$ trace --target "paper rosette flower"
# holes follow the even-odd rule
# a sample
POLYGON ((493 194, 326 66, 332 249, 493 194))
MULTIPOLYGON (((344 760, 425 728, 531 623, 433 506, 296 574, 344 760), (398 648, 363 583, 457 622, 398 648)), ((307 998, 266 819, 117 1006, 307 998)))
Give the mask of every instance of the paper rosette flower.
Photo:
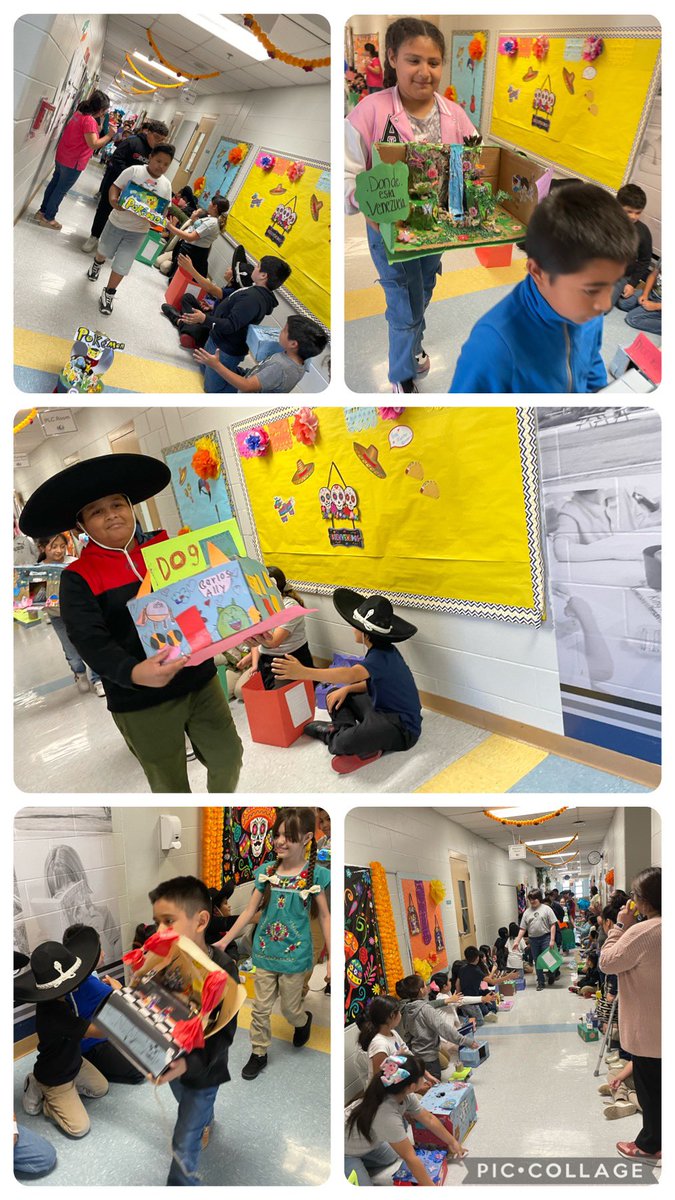
POLYGON ((584 61, 591 63, 595 61, 602 53, 604 49, 604 43, 603 38, 597 35, 589 35, 585 40, 582 52, 582 57, 584 61))
POLYGON ((266 453, 270 443, 270 439, 266 430, 262 427, 254 427, 242 433, 237 435, 237 442, 240 455, 245 458, 262 457, 266 453))
POLYGON ((449 85, 445 90, 444 94, 445 98, 456 103, 457 99, 457 93, 456 89, 453 85, 449 85))
POLYGON ((430 882, 429 889, 430 898, 435 905, 440 905, 446 896, 446 889, 442 881, 435 879, 430 882))
POLYGON ((292 427, 292 432, 296 440, 307 446, 311 446, 315 444, 318 434, 318 428, 319 422, 318 417, 314 411, 308 407, 302 407, 295 415, 292 427))
POLYGON ((221 1001, 228 982, 228 973, 224 970, 208 973, 203 983, 201 999, 202 1003, 202 1013, 210 1013, 221 1001))
POLYGON ((542 35, 542 36, 535 38, 532 44, 532 53, 537 60, 541 61, 546 58, 549 50, 549 41, 548 37, 542 35))
POLYGON ((382 420, 396 420, 404 413, 405 409, 402 407, 380 407, 376 409, 379 416, 382 420))
POLYGON ((299 161, 295 161, 290 163, 287 170, 287 176, 291 182, 297 182, 305 172, 305 164, 299 161))
POLYGON ((478 62, 482 60, 485 54, 486 48, 486 41, 484 33, 476 33, 469 44, 468 51, 469 59, 474 62, 478 62))
POLYGON ((186 1021, 179 1021, 175 1023, 172 1032, 172 1039, 183 1049, 189 1053, 195 1049, 204 1047, 205 1043, 204 1034, 200 1018, 196 1017, 186 1021))
POLYGON ((212 438, 205 436, 196 440, 195 449, 191 464, 196 475, 203 480, 219 478, 222 464, 219 449, 212 438))
POLYGON ((122 961, 130 966, 131 970, 135 973, 143 967, 145 960, 145 954, 141 948, 136 948, 122 956, 122 961))
POLYGON ((428 960, 415 957, 413 959, 413 971, 423 979, 425 983, 429 981, 433 972, 430 962, 428 960))
POLYGON ((154 953, 161 957, 166 957, 170 952, 173 943, 178 940, 179 934, 173 929, 159 930, 144 942, 144 951, 154 953))
POLYGON ((228 155, 228 162, 232 165, 237 165, 242 161, 244 154, 241 146, 237 145, 231 149, 228 155))
POLYGON ((500 40, 500 52, 506 56, 513 57, 517 55, 518 51, 518 39, 513 37, 506 37, 500 40))
POLYGON ((206 182, 205 176, 200 176, 195 182, 192 187, 193 193, 197 198, 204 189, 206 182))
POLYGON ((258 156, 255 164, 267 172, 272 171, 276 163, 276 157, 267 153, 263 153, 258 156))

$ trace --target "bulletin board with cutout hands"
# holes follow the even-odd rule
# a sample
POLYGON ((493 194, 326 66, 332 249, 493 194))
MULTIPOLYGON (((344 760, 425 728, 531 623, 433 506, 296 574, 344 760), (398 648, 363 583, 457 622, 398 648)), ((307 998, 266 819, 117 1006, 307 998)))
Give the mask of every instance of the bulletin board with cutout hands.
POLYGON ((540 540, 535 410, 514 408, 405 408, 396 415, 393 409, 317 407, 318 431, 314 445, 297 440, 304 427, 291 409, 276 409, 230 426, 258 559, 280 568, 301 592, 328 594, 338 585, 388 595, 394 604, 537 625, 543 617, 543 578, 540 540), (253 426, 264 429, 270 442, 260 457, 245 457, 245 435, 253 426))
POLYGON ((501 32, 497 39, 493 100, 489 133, 492 138, 529 153, 581 177, 617 190, 629 177, 659 81, 661 40, 659 28, 612 29, 564 30, 557 32, 501 32))

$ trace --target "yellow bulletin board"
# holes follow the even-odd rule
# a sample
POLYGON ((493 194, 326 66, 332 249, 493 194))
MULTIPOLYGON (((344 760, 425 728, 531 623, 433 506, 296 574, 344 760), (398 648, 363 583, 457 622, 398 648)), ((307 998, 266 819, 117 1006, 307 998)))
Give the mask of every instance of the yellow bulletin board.
POLYGON ((497 41, 490 137, 527 152, 579 176, 616 190, 627 181, 659 82, 661 39, 657 28, 615 30, 593 29, 564 30, 556 33, 501 32, 497 41), (583 59, 584 46, 590 34, 603 38, 603 51, 592 63, 583 59), (536 38, 547 37, 550 47, 544 59, 537 59, 532 46, 536 38), (505 39, 516 39, 519 51, 514 56, 501 52, 505 39), (541 92, 553 93, 555 104, 533 107, 541 92))
POLYGON ((330 323, 330 164, 314 160, 297 158, 260 148, 233 203, 228 219, 227 234, 246 247, 247 252, 258 261, 264 255, 277 255, 290 265, 292 273, 283 289, 307 314, 329 330, 330 323), (273 160, 273 167, 266 166, 266 160, 273 160), (303 170, 299 178, 293 178, 299 169, 303 170))
POLYGON ((393 410, 364 407, 349 409, 319 407, 317 443, 307 446, 295 438, 293 409, 276 409, 229 427, 256 541, 255 556, 268 565, 279 566, 302 592, 330 594, 336 585, 385 594, 398 605, 534 624, 543 618, 542 563, 540 541, 535 417, 533 408, 407 408, 392 420, 382 416, 393 410), (263 457, 242 457, 244 434, 254 426, 265 428, 271 443, 263 457))

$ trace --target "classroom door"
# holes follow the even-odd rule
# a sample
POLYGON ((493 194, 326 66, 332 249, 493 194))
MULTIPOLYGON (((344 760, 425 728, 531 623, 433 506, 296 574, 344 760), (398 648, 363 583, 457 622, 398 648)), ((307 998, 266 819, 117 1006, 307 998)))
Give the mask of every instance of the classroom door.
MULTIPOLYGON (((140 454, 144 453, 139 441, 132 421, 108 434, 111 453, 123 453, 140 454)), ((154 497, 134 506, 136 514, 144 531, 147 532, 160 529, 162 525, 157 505, 154 497)))
POLYGON ((209 137, 216 123, 217 116, 203 116, 193 133, 182 156, 180 165, 172 181, 172 188, 175 193, 198 177, 200 173, 198 166, 203 154, 209 137))
POLYGON ((475 926, 470 877, 467 860, 451 857, 450 861, 460 950, 462 954, 469 945, 475 944, 475 926))

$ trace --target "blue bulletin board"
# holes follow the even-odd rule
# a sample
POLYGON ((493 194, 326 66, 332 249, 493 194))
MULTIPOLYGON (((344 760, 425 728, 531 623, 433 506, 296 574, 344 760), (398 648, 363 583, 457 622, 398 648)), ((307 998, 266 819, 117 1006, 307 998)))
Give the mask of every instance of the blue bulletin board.
POLYGON ((223 454, 218 431, 211 431, 162 450, 162 454, 171 472, 171 483, 182 526, 195 530, 233 518, 232 500, 223 464, 223 454), (220 465, 216 478, 201 479, 196 473, 192 464, 196 451, 205 439, 210 439, 216 458, 220 465))
POLYGON ((250 144, 226 138, 221 138, 218 144, 205 173, 205 186, 199 198, 200 206, 204 207, 215 194, 225 197, 232 185, 240 169, 244 166, 251 148, 250 144), (228 162, 228 154, 238 145, 247 145, 247 153, 240 163, 233 165, 228 162))
MULTIPOLYGON (((468 48, 477 31, 452 33, 452 49, 450 65, 450 83, 456 90, 458 103, 465 111, 477 129, 480 129, 485 72, 486 53, 479 62, 472 62, 469 56, 468 48)), ((488 35, 484 33, 486 44, 488 35)))

